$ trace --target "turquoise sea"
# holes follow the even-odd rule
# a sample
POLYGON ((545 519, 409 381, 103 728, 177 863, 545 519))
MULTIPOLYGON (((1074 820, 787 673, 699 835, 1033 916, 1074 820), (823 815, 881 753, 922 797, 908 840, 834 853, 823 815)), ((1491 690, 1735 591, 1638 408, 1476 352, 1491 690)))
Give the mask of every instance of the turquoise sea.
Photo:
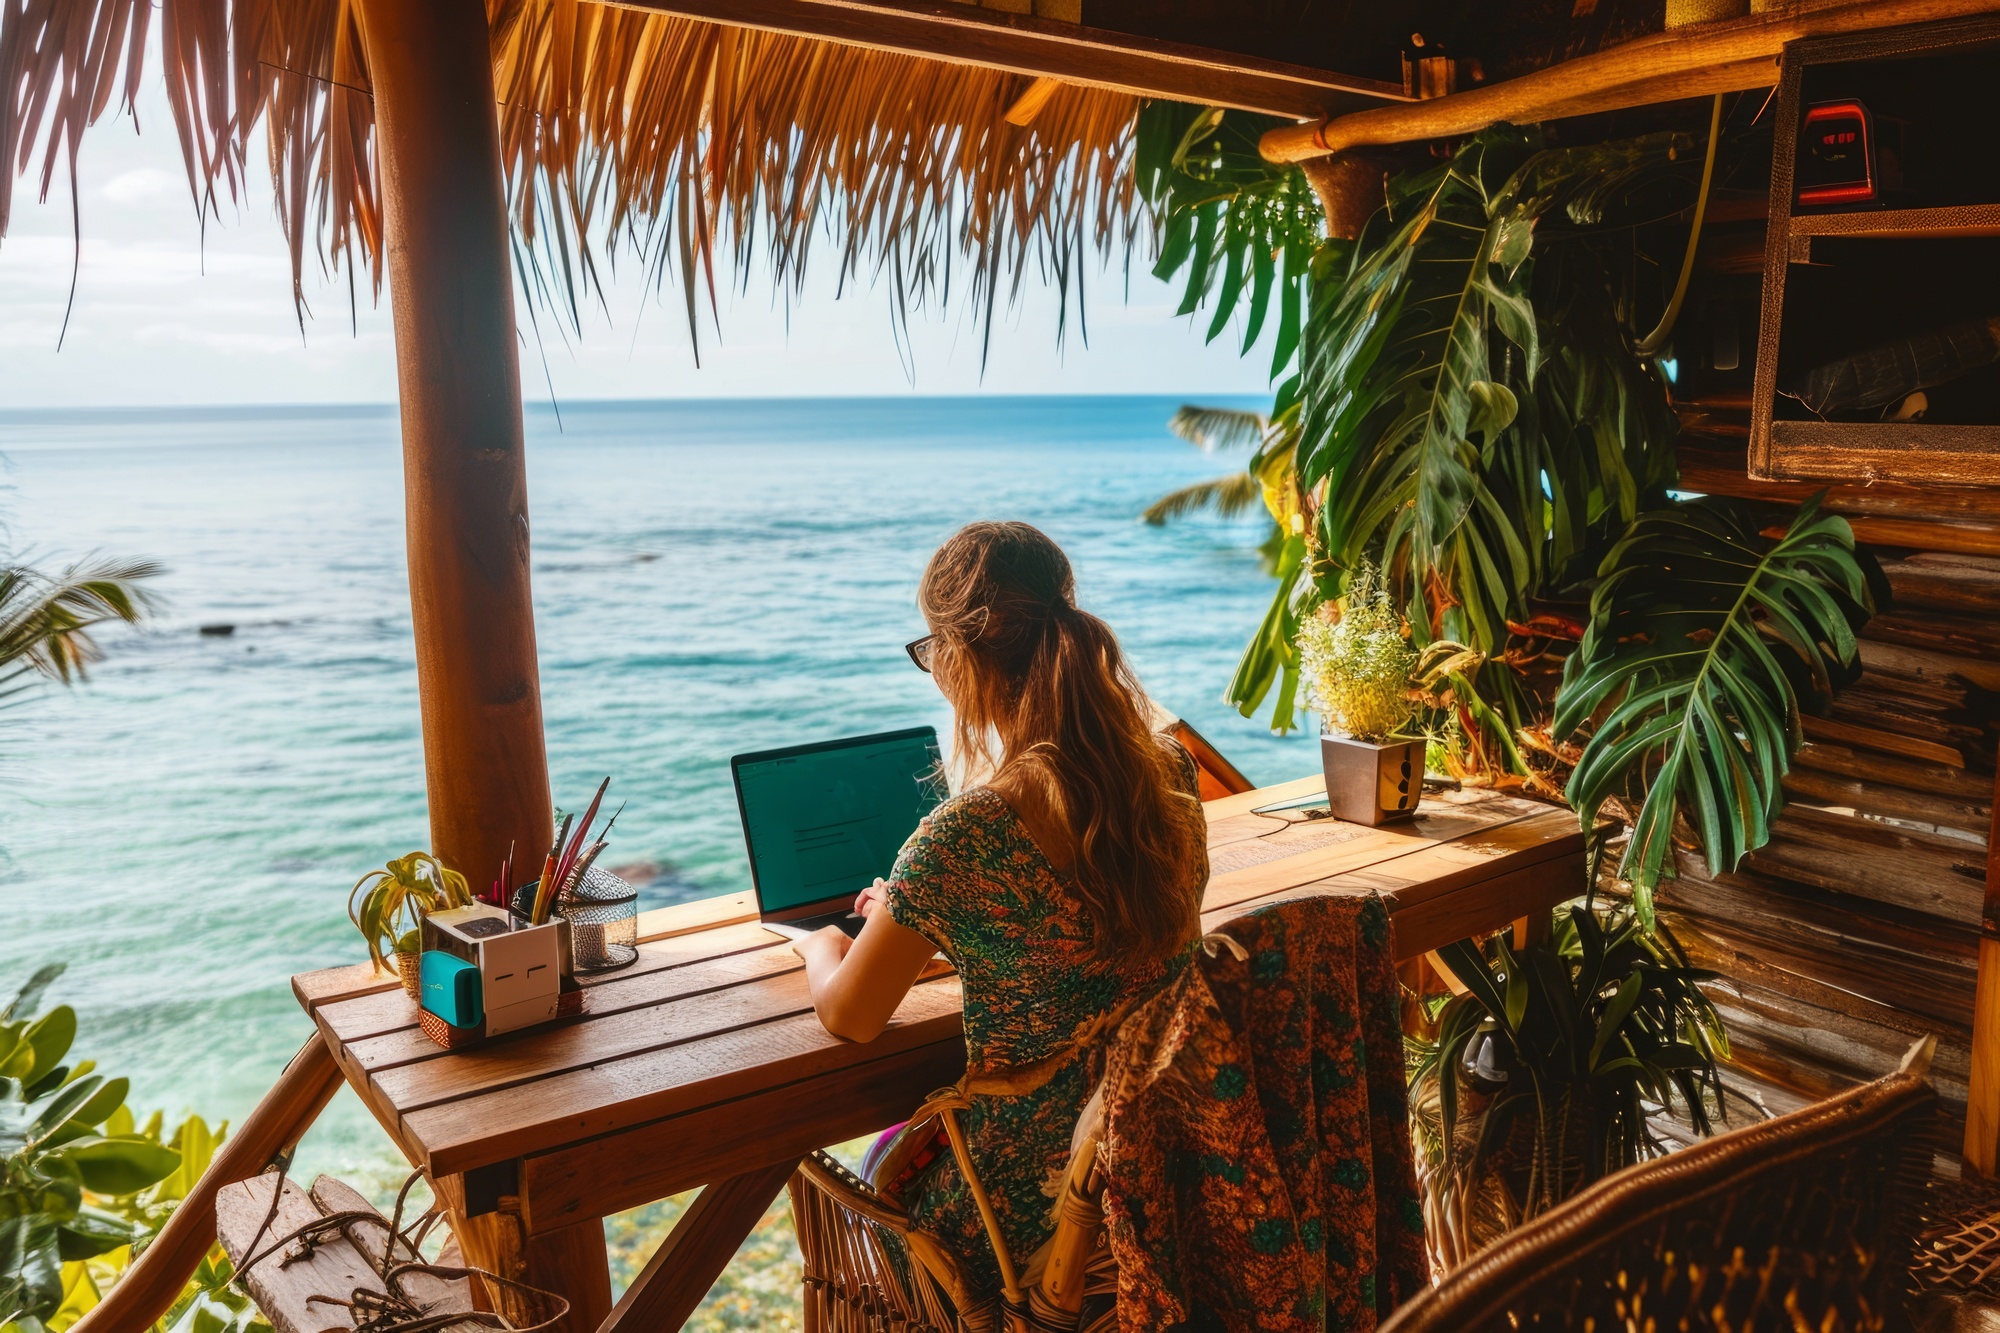
MULTIPOLYGON (((55 996, 81 1011, 80 1053, 133 1080, 133 1105, 236 1119, 251 1106, 309 1030, 286 985, 290 974, 362 957, 343 905, 357 875, 427 841, 396 414, 385 407, 0 412, 0 545, 45 566, 91 551, 161 560, 163 612, 140 631, 111 630, 90 683, 0 715, 0 891, 14 916, 0 936, 0 990, 50 959, 70 964, 55 996), (213 622, 236 626, 227 638, 198 633, 213 622)), ((747 887, 747 867, 726 769, 732 752, 946 719, 938 695, 901 651, 920 631, 914 584, 931 549, 961 522, 992 516, 1030 520, 1063 542, 1078 569, 1081 601, 1114 624, 1150 690, 1264 782, 1312 771, 1311 742, 1277 738, 1220 703, 1220 692, 1271 591, 1256 558, 1259 524, 1201 519, 1162 529, 1136 518, 1158 493, 1238 464, 1205 456, 1165 432, 1171 397, 569 403, 527 412, 535 590, 549 750, 558 802, 581 803, 604 774, 627 807, 607 861, 643 884, 646 907, 747 887)), ((381 1179, 397 1170, 392 1147, 345 1092, 307 1142, 301 1166, 381 1179)))

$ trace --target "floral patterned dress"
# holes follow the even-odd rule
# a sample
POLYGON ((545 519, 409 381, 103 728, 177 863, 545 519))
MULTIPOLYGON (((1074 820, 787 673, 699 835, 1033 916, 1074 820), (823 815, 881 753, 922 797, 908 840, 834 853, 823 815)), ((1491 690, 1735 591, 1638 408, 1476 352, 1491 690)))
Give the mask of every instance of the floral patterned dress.
MULTIPOLYGON (((1054 868, 1004 797, 979 787, 944 802, 918 827, 899 857, 884 894, 892 919, 933 941, 961 975, 968 1068, 974 1076, 997 1075, 1060 1057, 1086 1028, 1137 996, 1148 994, 1180 972, 1194 946, 1163 959, 1131 954, 1103 960, 1093 954, 1094 926, 1070 878, 1054 868)), ((1079 1049, 1034 1091, 1014 1096, 977 1095, 959 1120, 1017 1269, 1048 1239, 1076 1122, 1093 1088, 1085 1052, 1079 1049)), ((919 1228, 945 1243, 959 1256, 974 1287, 984 1295, 999 1290, 998 1268, 973 1198, 949 1153, 942 1154, 895 1190, 919 1228)), ((1184 791, 1199 795, 1194 761, 1176 745, 1184 791)), ((1206 879, 1206 860, 1189 872, 1206 879)))

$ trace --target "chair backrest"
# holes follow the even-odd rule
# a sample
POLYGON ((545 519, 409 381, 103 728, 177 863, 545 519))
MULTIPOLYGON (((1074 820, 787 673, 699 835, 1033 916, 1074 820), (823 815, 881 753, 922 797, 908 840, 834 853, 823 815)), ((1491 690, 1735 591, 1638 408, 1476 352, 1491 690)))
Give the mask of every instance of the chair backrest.
POLYGON ((1905 1072, 1853 1089, 1791 1114, 1722 1135, 1615 1174, 1500 1240, 1399 1310, 1381 1333, 1482 1333, 1486 1330, 1676 1328, 1747 1330, 1809 1329, 1832 1333, 1898 1328, 1925 1181, 1931 1171, 1936 1094, 1920 1076, 1905 1072))

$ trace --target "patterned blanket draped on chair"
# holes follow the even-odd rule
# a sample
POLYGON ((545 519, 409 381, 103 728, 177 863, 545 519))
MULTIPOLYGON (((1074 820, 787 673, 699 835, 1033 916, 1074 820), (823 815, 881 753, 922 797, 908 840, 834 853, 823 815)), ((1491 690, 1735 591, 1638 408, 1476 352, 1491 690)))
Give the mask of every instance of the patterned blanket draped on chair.
POLYGON ((1390 922, 1379 897, 1303 897, 1232 920, 1208 939, 1204 957, 1124 1022, 1108 1054, 1104 1090, 1107 1179, 1103 1201, 1118 1275, 1119 1325, 1127 1333, 1173 1328, 1363 1333, 1426 1285, 1422 1222, 1413 1168, 1390 922))

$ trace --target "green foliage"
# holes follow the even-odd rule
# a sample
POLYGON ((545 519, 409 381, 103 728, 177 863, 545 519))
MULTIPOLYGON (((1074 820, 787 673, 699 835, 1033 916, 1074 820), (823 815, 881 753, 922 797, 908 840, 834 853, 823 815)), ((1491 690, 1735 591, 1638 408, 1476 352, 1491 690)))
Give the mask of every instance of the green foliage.
POLYGON ((22 565, 0 565, 0 705, 15 701, 41 679, 70 683, 84 677, 87 666, 100 655, 89 630, 112 620, 135 623, 153 608, 152 598, 137 584, 160 573, 160 567, 149 562, 120 562, 96 560, 71 565, 53 576, 22 565))
POLYGON ((1165 281, 1185 272, 1180 315, 1190 315, 1207 303, 1213 308, 1206 339, 1218 338, 1240 306, 1248 311, 1241 346, 1246 355, 1266 329, 1274 300, 1278 310, 1271 373, 1275 379, 1294 358, 1300 337, 1304 279, 1320 235, 1321 211, 1315 194, 1299 167, 1268 163, 1256 149, 1260 135, 1283 120, 1244 112, 1157 100, 1143 104, 1137 123, 1134 166, 1138 187, 1154 213, 1159 239, 1154 275, 1165 281))
POLYGON ((1230 473, 1179 488, 1162 496, 1141 512, 1143 521, 1156 526, 1197 513, 1212 512, 1223 518, 1238 518, 1256 509, 1262 502, 1262 489, 1247 471, 1230 473))
MULTIPOLYGON (((151 1187, 134 1195, 101 1201, 103 1206, 125 1218, 142 1238, 138 1245, 122 1247, 84 1261, 64 1264, 65 1303, 47 1323, 51 1333, 61 1333, 100 1302, 106 1289, 123 1276, 148 1238, 156 1234, 208 1167, 228 1128, 211 1129, 200 1116, 191 1116, 170 1134, 163 1130, 163 1117, 158 1112, 132 1133, 180 1155, 177 1170, 151 1187)), ((212 1247, 152 1333, 242 1333, 269 1328, 249 1298, 233 1286, 234 1267, 219 1244, 212 1247)), ((126 1129, 131 1130, 130 1111, 120 1111, 126 1129)))
POLYGON ((1576 555, 1637 511, 1638 496, 1670 478, 1673 424, 1660 386, 1632 358, 1611 312, 1611 293, 1581 254, 1536 279, 1541 222, 1562 204, 1573 217, 1595 217, 1607 176, 1627 179, 1649 165, 1670 162, 1675 142, 1663 135, 1581 150, 1537 150, 1535 135, 1503 125, 1476 136, 1439 168, 1394 183, 1389 203, 1352 247, 1329 243, 1318 258, 1303 370, 1305 409, 1297 466, 1302 489, 1325 488, 1316 528, 1321 594, 1335 595, 1348 572, 1365 559, 1399 573, 1413 624, 1496 656, 1527 599, 1562 581, 1576 555))
POLYGON ((1412 694, 1412 679, 1420 654, 1407 643, 1404 623, 1370 569, 1363 569, 1348 590, 1343 611, 1336 621, 1322 614, 1312 616, 1300 628, 1297 638, 1301 669, 1308 687, 1309 706, 1319 713, 1327 728, 1355 739, 1378 742, 1401 730, 1416 714, 1418 703, 1412 694))
POLYGON ((414 851, 362 876, 351 890, 348 908, 350 918, 367 942, 371 961, 377 968, 385 968, 388 952, 416 952, 421 917, 431 912, 470 905, 473 900, 465 878, 426 852, 414 851))
MULTIPOLYGON (((1499 1175, 1509 1195, 1502 1226, 1536 1215, 1608 1173, 1663 1151, 1648 1129, 1645 1102, 1680 1106, 1698 1133, 1709 1132, 1709 1102, 1721 1098, 1715 1063, 1730 1053, 1720 1019, 1696 984, 1713 975, 1692 967, 1669 932, 1648 929, 1626 910, 1603 915, 1576 904, 1557 916, 1551 940, 1516 952, 1498 935, 1482 951, 1463 941, 1438 951, 1467 994, 1445 1000, 1437 1015, 1437 1041, 1419 1046, 1410 1082, 1420 1144, 1434 1203, 1447 1194, 1466 1194, 1499 1175)), ((1438 1212, 1463 1224, 1476 1212, 1462 1197, 1438 1212)), ((1460 1235, 1457 1253, 1468 1253, 1480 1238, 1460 1235)))
MULTIPOLYGON (((1228 697, 1250 716, 1278 685, 1273 729, 1288 729, 1295 664, 1265 638, 1281 624, 1305 624, 1315 604, 1342 595, 1351 570, 1366 560, 1390 572, 1419 643, 1442 637, 1465 643, 1483 661, 1498 658, 1529 600, 1567 588, 1592 571, 1603 551, 1643 506, 1659 501, 1673 476, 1673 421, 1661 383, 1631 353, 1592 231, 1635 190, 1673 170, 1684 141, 1662 134, 1581 149, 1542 150, 1536 133, 1502 125, 1475 137, 1443 165, 1390 180, 1389 201, 1356 242, 1328 241, 1314 259, 1301 374, 1282 394, 1305 404, 1284 460, 1300 512, 1312 512, 1311 553, 1247 650, 1228 697)), ((1512 736, 1535 710, 1508 671, 1464 674, 1452 684, 1461 707, 1515 771, 1522 771, 1512 736)))
POLYGON ((1803 505, 1780 538, 1765 537, 1758 512, 1750 506, 1709 497, 1642 516, 1603 561, 1587 633, 1566 667, 1554 723, 1558 735, 1574 735, 1596 719, 1566 791, 1588 830, 1605 800, 1620 796, 1639 804, 1620 874, 1631 882, 1640 919, 1651 923, 1653 888, 1670 869, 1675 816, 1683 812, 1700 839, 1711 875, 1731 869, 1745 853, 1764 844, 1783 800, 1781 781, 1800 744, 1800 695, 1821 701, 1857 670, 1855 631, 1873 609, 1881 577, 1871 558, 1857 552, 1846 520, 1821 513, 1818 498, 1803 505))
POLYGON ((59 1312, 69 1296, 64 1267, 131 1245, 144 1234, 124 1206, 132 1197, 170 1177, 182 1164, 181 1154, 152 1137, 133 1132, 125 1103, 128 1081, 96 1074, 91 1062, 65 1063, 76 1034, 76 1013, 64 1005, 32 1018, 28 1015, 63 967, 53 964, 38 971, 0 1017, 0 1323, 33 1333, 59 1312))

